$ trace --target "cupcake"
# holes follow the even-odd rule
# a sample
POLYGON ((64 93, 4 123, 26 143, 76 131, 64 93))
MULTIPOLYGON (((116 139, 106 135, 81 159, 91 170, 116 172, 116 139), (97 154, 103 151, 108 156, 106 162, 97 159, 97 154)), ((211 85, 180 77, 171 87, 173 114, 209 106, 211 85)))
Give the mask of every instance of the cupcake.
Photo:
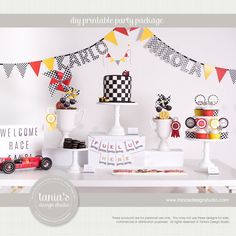
POLYGON ((203 116, 218 116, 218 109, 215 107, 211 105, 208 105, 204 107, 202 113, 203 116))
POLYGON ((204 129, 198 129, 195 134, 197 139, 208 139, 208 134, 206 130, 204 129))
POLYGON ((221 137, 221 135, 217 129, 213 129, 215 130, 211 130, 209 134, 209 138, 212 139, 220 139, 221 137))

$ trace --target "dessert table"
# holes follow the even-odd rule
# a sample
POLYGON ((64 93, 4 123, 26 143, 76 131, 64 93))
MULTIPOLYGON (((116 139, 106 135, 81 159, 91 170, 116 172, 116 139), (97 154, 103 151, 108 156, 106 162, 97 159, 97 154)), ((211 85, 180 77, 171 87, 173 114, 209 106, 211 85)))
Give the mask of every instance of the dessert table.
POLYGON ((58 175, 66 178, 72 182, 75 187, 82 188, 98 189, 99 188, 120 188, 124 189, 131 188, 149 188, 172 187, 224 187, 228 188, 228 192, 232 193, 236 191, 236 170, 217 160, 212 161, 219 167, 220 173, 219 175, 210 175, 196 171, 199 161, 200 160, 186 159, 184 169, 187 174, 186 175, 164 176, 118 176, 112 175, 111 170, 106 169, 104 170, 98 170, 94 173, 70 173, 67 168, 54 167, 48 171, 34 170, 21 170, 17 171, 13 174, 9 175, 0 172, 0 186, 26 186, 31 187, 41 178, 48 175, 58 175))

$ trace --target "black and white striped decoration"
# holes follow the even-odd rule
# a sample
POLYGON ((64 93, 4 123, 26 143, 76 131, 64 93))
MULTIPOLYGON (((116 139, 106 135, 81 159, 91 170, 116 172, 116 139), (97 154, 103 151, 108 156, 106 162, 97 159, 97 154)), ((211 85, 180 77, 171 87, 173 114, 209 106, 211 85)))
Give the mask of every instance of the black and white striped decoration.
POLYGON ((110 102, 131 102, 131 85, 132 79, 130 76, 116 75, 108 75, 104 76, 103 84, 104 86, 104 97, 109 98, 110 102))

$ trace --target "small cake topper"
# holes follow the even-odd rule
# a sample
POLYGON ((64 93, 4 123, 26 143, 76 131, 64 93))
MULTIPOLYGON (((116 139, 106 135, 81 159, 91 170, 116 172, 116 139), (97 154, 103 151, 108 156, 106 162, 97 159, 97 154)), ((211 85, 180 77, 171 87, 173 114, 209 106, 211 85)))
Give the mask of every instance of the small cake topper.
POLYGON ((208 99, 206 99, 204 95, 200 94, 195 97, 195 102, 196 104, 201 106, 204 105, 215 105, 217 104, 219 100, 217 96, 213 94, 208 97, 208 99))
POLYGON ((162 94, 158 94, 158 99, 156 100, 155 107, 157 112, 161 112, 163 108, 164 109, 168 111, 172 110, 172 108, 169 104, 171 99, 171 96, 166 97, 166 96, 162 94))
POLYGON ((130 72, 126 70, 124 71, 123 71, 122 75, 125 76, 129 76, 130 72))
POLYGON ((222 128, 223 129, 228 127, 229 123, 228 119, 226 118, 220 118, 219 121, 220 128, 222 128))
POLYGON ((195 103, 198 105, 205 105, 206 103, 206 99, 204 95, 200 94, 196 96, 195 99, 195 103))
POLYGON ((196 125, 196 120, 192 117, 188 117, 185 122, 185 125, 189 128, 191 129, 195 127, 196 125))
POLYGON ((196 125, 201 129, 205 129, 207 127, 207 123, 206 119, 202 118, 198 118, 197 120, 196 118, 196 125))
POLYGON ((214 130, 219 128, 220 124, 218 119, 212 119, 209 121, 209 125, 213 130, 214 128, 214 130))
POLYGON ((216 105, 217 104, 219 100, 217 96, 215 95, 210 95, 208 98, 208 104, 211 105, 216 105))

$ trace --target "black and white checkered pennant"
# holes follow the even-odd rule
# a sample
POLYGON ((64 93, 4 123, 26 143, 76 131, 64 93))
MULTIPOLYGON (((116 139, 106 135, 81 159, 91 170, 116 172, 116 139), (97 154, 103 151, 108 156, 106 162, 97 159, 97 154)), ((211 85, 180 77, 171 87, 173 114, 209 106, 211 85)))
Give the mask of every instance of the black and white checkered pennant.
POLYGON ((28 64, 29 63, 17 63, 16 66, 18 69, 22 77, 23 78, 25 74, 28 64))
POLYGON ((232 80, 233 84, 235 84, 236 80, 236 70, 230 69, 229 72, 230 76, 232 80))
POLYGON ((71 86, 69 86, 69 89, 65 95, 64 98, 68 98, 72 96, 73 98, 73 96, 77 97, 80 93, 80 90, 78 89, 76 89, 71 86))
POLYGON ((7 76, 8 79, 10 75, 15 65, 16 64, 3 64, 3 67, 5 72, 7 76))
POLYGON ((59 70, 64 69, 66 68, 63 68, 63 64, 62 63, 65 57, 63 54, 63 56, 59 56, 55 57, 56 61, 57 61, 57 65, 59 70))

